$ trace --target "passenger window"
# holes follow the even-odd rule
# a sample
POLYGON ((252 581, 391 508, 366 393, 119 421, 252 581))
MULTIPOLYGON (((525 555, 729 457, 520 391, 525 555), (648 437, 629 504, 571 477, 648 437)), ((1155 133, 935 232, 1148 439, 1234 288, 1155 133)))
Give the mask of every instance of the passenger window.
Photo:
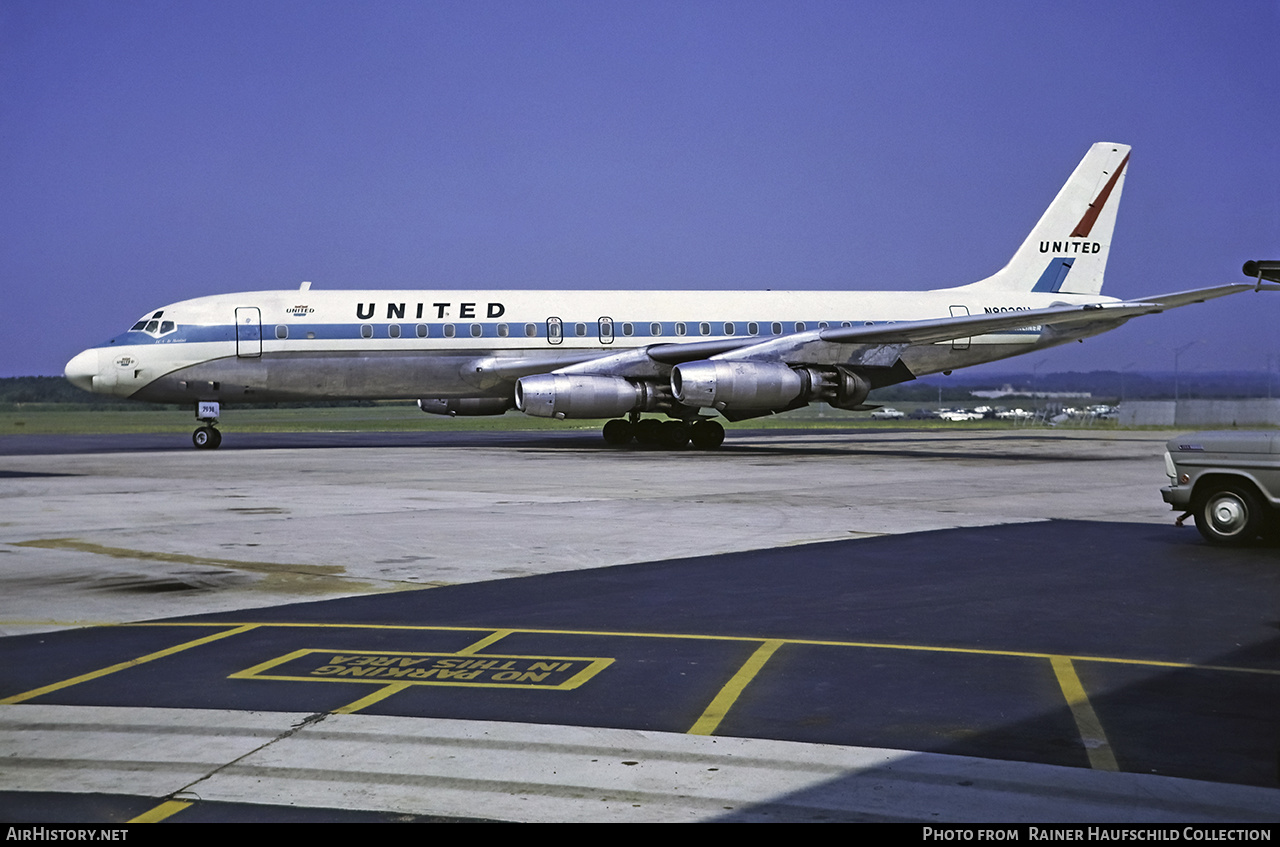
POLYGON ((401 337, 401 327, 397 324, 388 325, 388 337, 393 338, 397 338, 401 337))
POLYGON ((748 335, 754 336, 759 334, 759 324, 756 322, 748 322, 748 335))
POLYGON ((585 337, 587 333, 586 329, 586 325, 583 323, 575 323, 575 335, 578 337, 585 337))
POLYGON ((473 337, 481 337, 483 333, 483 327, 479 324, 470 324, 470 335, 473 337))
POLYGON ((634 335, 634 325, 629 322, 625 322, 622 326, 623 335, 629 337, 634 335))
POLYGON ((771 330, 772 334, 777 335, 781 335, 783 331, 782 328, 782 324, 779 322, 773 322, 771 325, 771 330))
POLYGON ((796 322, 795 327, 795 331, 800 332, 804 331, 806 327, 805 323, 801 322, 796 322))
POLYGON ((675 331, 678 336, 682 336, 686 335, 687 331, 687 325, 683 322, 678 322, 675 326, 675 331))
POLYGON ((278 339, 288 339, 288 329, 287 325, 277 325, 275 329, 275 337, 278 339))
POLYGON ((428 337, 429 331, 427 325, 423 324, 418 324, 416 327, 416 334, 418 338, 424 338, 428 337))
POLYGON ((699 331, 701 335, 705 336, 710 335, 710 324, 706 322, 701 322, 699 325, 699 331))
POLYGON ((537 336, 537 328, 535 324, 531 323, 527 323, 525 326, 525 337, 533 338, 537 336))
POLYGON ((661 323, 655 322, 650 324, 650 332, 651 336, 662 336, 662 328, 661 323))
POLYGON ((373 334, 373 329, 371 325, 367 324, 363 324, 360 328, 361 337, 366 338, 372 338, 373 334))
POLYGON ((725 335, 730 336, 735 334, 735 324, 731 322, 725 322, 723 329, 725 335))
POLYGON ((504 338, 509 336, 509 326, 505 323, 500 323, 497 327, 497 332, 498 336, 504 338))
POLYGON ((451 338, 455 337, 455 329, 454 325, 450 324, 445 324, 443 330, 444 336, 447 338, 451 338))

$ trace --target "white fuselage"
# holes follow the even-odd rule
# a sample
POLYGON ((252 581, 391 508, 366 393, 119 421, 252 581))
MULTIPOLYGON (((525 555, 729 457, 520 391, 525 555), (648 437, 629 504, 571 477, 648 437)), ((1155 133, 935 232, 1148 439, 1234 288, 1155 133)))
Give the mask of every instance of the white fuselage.
MULTIPOLYGON (((638 347, 742 338, 761 340, 819 328, 879 324, 1114 301, 1106 296, 995 290, 975 285, 923 292, 731 291, 520 291, 290 290, 218 295, 179 302, 148 314, 132 329, 78 355, 66 366, 69 380, 87 390, 157 402, 219 401, 225 403, 312 399, 509 397, 515 378, 638 347), (512 367, 488 367, 506 360, 512 367)), ((900 356, 913 375, 943 371, 1016 355, 1093 333, 1042 332, 1037 326, 909 348, 900 356)))

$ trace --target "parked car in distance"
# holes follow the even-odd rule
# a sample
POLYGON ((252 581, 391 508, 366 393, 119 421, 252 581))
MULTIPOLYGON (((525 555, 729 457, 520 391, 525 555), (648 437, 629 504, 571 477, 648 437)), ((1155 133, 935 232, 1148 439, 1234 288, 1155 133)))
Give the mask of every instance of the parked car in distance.
POLYGON ((1161 489, 1163 499, 1174 508, 1192 516, 1201 535, 1210 543, 1228 545, 1248 544, 1261 535, 1280 536, 1280 432, 1210 431, 1178 436, 1168 441, 1165 463, 1170 485, 1161 489))
POLYGON ((885 407, 871 411, 871 418, 875 420, 894 420, 906 418, 906 413, 891 407, 885 407))
POLYGON ((962 409, 942 409, 936 412, 944 420, 955 422, 965 422, 983 419, 984 415, 978 412, 962 409))

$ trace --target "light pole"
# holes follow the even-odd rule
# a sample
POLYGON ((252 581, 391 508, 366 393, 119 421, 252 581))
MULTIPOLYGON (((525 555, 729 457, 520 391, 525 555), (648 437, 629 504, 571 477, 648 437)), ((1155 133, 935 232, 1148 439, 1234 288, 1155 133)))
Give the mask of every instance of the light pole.
POLYGON ((1188 349, 1198 343, 1197 341, 1192 341, 1174 350, 1175 368, 1175 421, 1176 415, 1177 403, 1180 399, 1179 390, 1179 381, 1180 377, 1179 362, 1180 355, 1188 349))
POLYGON ((1135 365, 1136 361, 1125 364, 1121 371, 1121 383, 1120 402, 1123 403, 1126 397, 1126 385, 1127 371, 1135 365))

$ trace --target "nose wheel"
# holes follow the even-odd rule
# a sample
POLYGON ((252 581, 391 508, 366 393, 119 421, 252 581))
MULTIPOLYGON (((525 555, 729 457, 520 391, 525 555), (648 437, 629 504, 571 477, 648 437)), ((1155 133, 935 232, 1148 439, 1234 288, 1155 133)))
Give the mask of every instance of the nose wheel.
POLYGON ((197 449, 217 449, 220 445, 222 438, 221 433, 215 427, 206 425, 198 428, 193 432, 192 440, 194 445, 197 449))
POLYGON ((195 409, 197 421, 202 424, 193 432, 192 439, 195 448, 209 450, 216 449, 220 446, 222 439, 221 433, 215 428, 220 412, 220 403, 215 401, 198 401, 195 409))

